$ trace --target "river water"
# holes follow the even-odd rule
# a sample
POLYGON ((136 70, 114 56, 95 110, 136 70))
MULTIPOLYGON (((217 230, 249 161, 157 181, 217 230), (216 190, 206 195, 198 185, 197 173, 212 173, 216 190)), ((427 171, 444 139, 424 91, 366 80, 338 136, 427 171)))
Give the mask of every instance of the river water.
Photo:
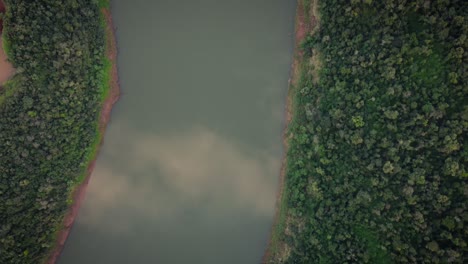
POLYGON ((284 123, 284 109, 293 45, 295 0, 112 0, 112 12, 117 32, 119 69, 122 96, 114 109, 101 151, 81 209, 59 261, 62 264, 105 263, 153 263, 238 264, 259 263, 266 247, 273 218, 282 154, 281 136, 284 123))

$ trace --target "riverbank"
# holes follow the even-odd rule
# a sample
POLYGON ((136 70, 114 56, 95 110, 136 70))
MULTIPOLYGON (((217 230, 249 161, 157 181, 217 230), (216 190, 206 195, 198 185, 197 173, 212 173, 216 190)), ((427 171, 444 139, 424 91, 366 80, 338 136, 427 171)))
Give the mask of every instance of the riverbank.
MULTIPOLYGON (((7 56, 3 47, 3 18, 0 17, 0 85, 4 84, 4 83, 12 77, 15 72, 15 70, 13 66, 8 60, 7 56)), ((5 14, 6 10, 5 4, 4 4, 3 0, 0 0, 0 14, 5 14)), ((2 89, 0 86, 0 90, 2 89)))
POLYGON ((466 210, 466 201, 461 199, 468 188, 465 165, 468 160, 463 149, 468 128, 464 114, 467 76, 462 74, 466 59, 462 46, 468 31, 463 23, 467 18, 465 2, 447 1, 415 8, 414 2, 388 5, 381 1, 335 1, 319 6, 320 33, 312 37, 306 37, 303 71, 295 104, 293 120, 289 130, 295 134, 289 142, 287 174, 287 212, 285 228, 280 241, 291 248, 285 254, 287 260, 275 258, 274 263, 433 263, 441 262, 464 263, 466 244, 461 243, 468 220, 461 220, 458 213, 466 210), (318 76, 312 66, 320 68, 318 76))
POLYGON ((309 71, 309 67, 304 67, 308 63, 304 58, 304 53, 301 46, 307 35, 312 33, 317 23, 316 15, 317 0, 298 0, 297 3, 295 27, 295 42, 293 56, 293 60, 291 67, 288 91, 285 109, 285 123, 283 135, 283 156, 276 204, 275 217, 272 227, 269 242, 261 263, 280 263, 285 260, 289 254, 289 249, 286 243, 282 242, 283 235, 287 230, 288 213, 287 200, 288 193, 286 176, 288 167, 288 153, 290 144, 290 140, 293 136, 291 129, 294 123, 295 115, 297 106, 295 100, 299 89, 301 76, 309 71))
POLYGON ((0 86, 10 79, 14 74, 15 73, 15 69, 12 64, 8 61, 8 58, 3 48, 3 38, 0 32, 0 86))
MULTIPOLYGON (((0 13, 4 14, 6 10, 6 8, 3 0, 0 0, 0 13)), ((3 29, 3 19, 4 18, 0 17, 0 34, 2 33, 3 29)))
POLYGON ((112 108, 119 98, 120 92, 117 67, 117 47, 113 22, 109 6, 105 8, 102 8, 102 13, 106 29, 106 54, 107 58, 110 63, 108 81, 109 88, 104 91, 104 99, 100 115, 98 127, 99 129, 99 134, 91 156, 91 160, 88 166, 83 180, 72 193, 72 203, 64 218, 62 228, 57 235, 56 244, 49 256, 47 262, 49 264, 55 264, 65 244, 85 195, 90 178, 95 166, 97 156, 100 147, 103 142, 106 126, 110 119, 112 108))

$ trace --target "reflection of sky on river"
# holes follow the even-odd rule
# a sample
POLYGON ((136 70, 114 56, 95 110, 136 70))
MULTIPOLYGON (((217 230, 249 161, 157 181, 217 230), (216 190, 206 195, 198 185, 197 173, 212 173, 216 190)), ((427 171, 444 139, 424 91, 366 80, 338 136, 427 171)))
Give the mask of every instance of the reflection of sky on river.
POLYGON ((258 263, 265 248, 274 213, 274 206, 281 159, 281 137, 284 116, 283 112, 293 43, 294 1, 274 0, 156 0, 112 0, 113 14, 117 29, 122 97, 114 109, 110 126, 78 218, 60 259, 60 264, 107 263, 117 264, 139 263, 177 264, 181 263, 210 264, 241 264, 258 263))
POLYGON ((149 250, 154 249, 162 263, 187 263, 199 252, 199 259, 214 264, 221 253, 211 255, 207 253, 207 247, 213 250, 225 250, 224 256, 229 256, 230 260, 222 263, 238 263, 243 260, 242 256, 236 256, 240 252, 246 253, 264 246, 268 230, 265 226, 265 222, 270 222, 273 214, 276 181, 272 181, 270 177, 277 177, 280 165, 277 155, 257 150, 246 145, 236 144, 204 127, 193 127, 177 134, 163 135, 143 135, 124 127, 114 128, 120 132, 109 135, 106 140, 116 142, 113 137, 122 138, 126 135, 131 135, 134 139, 107 146, 101 156, 88 188, 85 204, 92 204, 82 208, 76 223, 81 232, 89 232, 98 237, 116 240, 109 245, 97 244, 93 241, 80 241, 92 250, 97 247, 104 249, 112 245, 112 257, 106 256, 107 263, 111 259, 117 263, 128 263, 128 258, 139 259, 139 263, 155 258, 150 254, 137 254, 141 250, 149 250), (125 241, 134 239, 147 242, 134 248, 125 241), (126 152, 127 160, 118 160, 123 156, 116 153, 126 152), (174 250, 182 248, 185 253, 179 256, 174 250), (119 251, 119 243, 124 251, 119 251), (201 243, 193 243, 199 239, 201 243))
MULTIPOLYGON (((194 128, 177 135, 157 136, 141 135, 131 141, 123 142, 113 152, 125 151, 130 158, 128 161, 116 162, 113 158, 111 166, 106 166, 106 162, 101 159, 95 172, 97 176, 92 179, 92 187, 88 193, 88 199, 93 200, 94 208, 84 208, 83 218, 92 226, 94 218, 105 217, 102 210, 114 204, 125 205, 134 208, 137 213, 152 217, 160 218, 161 216, 177 214, 190 216, 193 212, 185 212, 186 207, 194 207, 193 204, 205 205, 217 214, 227 206, 229 210, 244 209, 250 210, 253 215, 269 216, 274 202, 271 198, 271 193, 276 187, 275 182, 266 179, 278 174, 278 159, 254 150, 249 150, 248 146, 239 147, 204 128, 194 128), (136 177, 126 177, 129 173, 136 177), (147 203, 154 205, 148 209, 147 203)), ((139 133, 129 133, 134 136, 139 133)))

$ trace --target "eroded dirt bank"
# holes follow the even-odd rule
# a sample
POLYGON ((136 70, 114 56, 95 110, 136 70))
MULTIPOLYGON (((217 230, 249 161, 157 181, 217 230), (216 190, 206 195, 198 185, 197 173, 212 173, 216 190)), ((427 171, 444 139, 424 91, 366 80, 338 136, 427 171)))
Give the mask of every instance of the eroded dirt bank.
POLYGON ((2 43, 3 39, 1 33, 0 34, 0 86, 5 82, 11 78, 15 72, 15 70, 13 66, 8 60, 6 55, 3 49, 2 43))

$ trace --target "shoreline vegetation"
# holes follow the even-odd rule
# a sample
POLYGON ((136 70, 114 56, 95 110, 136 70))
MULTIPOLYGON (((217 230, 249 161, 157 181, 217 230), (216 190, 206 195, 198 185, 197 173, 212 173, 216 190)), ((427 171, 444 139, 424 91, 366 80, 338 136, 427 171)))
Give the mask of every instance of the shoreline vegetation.
POLYGON ((120 94, 117 67, 117 47, 110 9, 110 0, 70 2, 58 5, 41 1, 5 0, 6 12, 4 16, 4 46, 10 60, 17 69, 17 73, 0 91, 0 145, 7 148, 0 148, 0 249, 0 263, 55 263, 65 243, 84 196, 110 116, 113 104, 118 100, 120 94), (29 27, 40 19, 42 27, 29 27))
POLYGON ((304 74, 313 71, 317 71, 318 61, 313 61, 307 62, 304 57, 304 52, 302 45, 308 35, 314 33, 318 27, 317 8, 317 0, 297 0, 297 4, 295 18, 295 41, 289 81, 285 109, 285 124, 283 134, 283 154, 278 191, 277 191, 275 215, 267 247, 261 262, 266 264, 275 263, 281 263, 287 259, 289 254, 290 249, 285 242, 283 233, 287 232, 286 222, 292 220, 288 218, 288 209, 287 202, 288 190, 287 186, 288 154, 291 139, 293 136, 292 127, 295 126, 295 114, 298 106, 296 102, 299 90, 298 88, 302 85, 302 79, 304 74))
MULTIPOLYGON (((15 70, 13 66, 8 60, 7 54, 5 52, 2 46, 3 38, 0 32, 0 89, 1 91, 3 85, 7 85, 6 84, 12 77, 15 73, 15 70)), ((3 100, 1 94, 0 96, 0 104, 3 100)))
POLYGON ((59 257, 62 251, 78 213, 85 196, 87 187, 93 171, 94 171, 99 150, 104 141, 105 130, 110 119, 113 106, 118 100, 120 95, 120 90, 118 77, 117 60, 117 53, 118 53, 115 35, 115 30, 110 9, 110 0, 100 0, 103 2, 100 6, 105 25, 106 37, 106 54, 108 62, 112 65, 107 69, 109 74, 108 78, 109 87, 108 91, 104 94, 104 98, 99 120, 99 133, 97 142, 93 147, 93 153, 89 162, 83 181, 76 186, 71 195, 72 199, 72 203, 64 217, 61 229, 58 233, 55 246, 47 260, 47 264, 55 264, 59 257))
POLYGON ((298 0, 296 31, 296 48, 286 110, 287 124, 284 135, 286 155, 282 168, 276 215, 268 247, 262 263, 464 263, 468 249, 467 239, 468 211, 467 137, 468 127, 467 84, 468 38, 468 1, 430 1, 420 0, 399 2, 363 0, 341 1, 336 0, 326 1, 298 0), (298 40, 301 30, 307 33, 298 40))
MULTIPOLYGON (((3 17, 6 11, 5 6, 3 0, 0 0, 0 89, 1 91, 3 84, 7 81, 14 75, 15 71, 14 67, 13 66, 8 60, 8 58, 6 52, 3 47, 3 17)), ((2 100, 3 100, 1 94, 0 97, 0 105, 2 100)))

